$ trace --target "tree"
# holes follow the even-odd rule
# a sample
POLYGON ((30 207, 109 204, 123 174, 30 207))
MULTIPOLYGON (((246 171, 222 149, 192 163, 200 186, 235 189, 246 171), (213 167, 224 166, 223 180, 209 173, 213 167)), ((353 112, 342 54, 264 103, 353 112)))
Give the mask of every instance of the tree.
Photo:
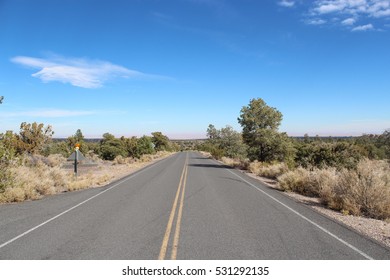
POLYGON ((73 151, 75 147, 76 143, 80 145, 80 150, 83 154, 84 153, 88 152, 88 147, 84 139, 85 139, 80 129, 77 129, 76 133, 72 136, 68 137, 67 142, 70 151, 73 151))
POLYGON ((162 132, 153 132, 152 135, 152 141, 154 145, 155 150, 158 151, 170 151, 171 149, 171 144, 169 138, 161 133, 162 132))
POLYGON ((217 129, 216 129, 214 125, 210 124, 208 127, 207 132, 207 136, 211 143, 212 141, 212 143, 219 138, 219 133, 217 129))
POLYGON ((18 142, 18 139, 16 134, 15 134, 11 131, 6 131, 6 133, 5 134, 1 133, 0 136, 0 161, 3 162, 7 163, 11 160, 13 159, 16 154, 16 150, 18 142))
POLYGON ((140 156, 144 155, 145 154, 154 154, 155 152, 155 148, 151 137, 145 136, 143 136, 137 140, 138 151, 140 156))
POLYGON ((243 129, 243 137, 244 143, 248 145, 248 155, 251 160, 257 160, 265 162, 278 161, 285 161, 289 163, 293 163, 294 153, 294 148, 288 136, 284 133, 279 133, 278 129, 281 123, 283 117, 281 112, 274 108, 267 105, 263 99, 259 98, 250 100, 249 105, 242 108, 240 116, 238 120, 243 129))
POLYGON ((241 159, 246 157, 246 148, 247 148, 243 142, 241 133, 235 131, 232 127, 227 125, 225 128, 219 129, 221 130, 216 129, 214 125, 210 124, 207 130, 207 136, 208 138, 206 142, 203 146, 204 149, 211 153, 213 157, 218 159, 224 156, 231 158, 241 158, 241 159))
POLYGON ((388 160, 389 158, 390 160, 390 129, 388 129, 381 135, 380 136, 378 141, 378 145, 383 149, 385 154, 388 160))
POLYGON ((49 125, 45 127, 43 123, 39 124, 35 122, 31 124, 23 122, 20 127, 19 135, 16 136, 17 140, 17 152, 21 154, 21 153, 25 152, 29 153, 34 154, 41 152, 44 147, 44 145, 49 143, 54 133, 51 126, 49 125))
POLYGON ((100 143, 100 155, 103 159, 108 160, 113 160, 118 156, 126 157, 127 153, 126 148, 124 144, 120 139, 116 139, 115 136, 109 133, 105 133, 104 135, 103 133, 103 138, 100 143))

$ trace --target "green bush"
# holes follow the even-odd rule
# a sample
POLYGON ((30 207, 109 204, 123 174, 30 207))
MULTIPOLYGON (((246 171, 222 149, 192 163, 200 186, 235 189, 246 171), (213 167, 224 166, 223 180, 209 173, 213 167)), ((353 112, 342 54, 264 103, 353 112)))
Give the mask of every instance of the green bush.
POLYGON ((297 165, 302 167, 311 169, 316 168, 334 167, 339 169, 343 168, 354 169, 362 158, 363 157, 357 146, 353 144, 345 142, 334 142, 314 141, 309 143, 303 142, 297 143, 296 146, 297 151, 295 161, 297 165))

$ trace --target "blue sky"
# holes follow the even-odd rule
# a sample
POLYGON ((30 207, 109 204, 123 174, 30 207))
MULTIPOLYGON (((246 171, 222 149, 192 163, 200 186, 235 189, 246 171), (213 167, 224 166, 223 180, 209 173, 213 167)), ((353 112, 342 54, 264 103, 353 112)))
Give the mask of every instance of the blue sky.
POLYGON ((253 98, 263 98, 267 104, 280 110, 284 117, 280 130, 292 135, 360 135, 364 133, 381 133, 390 126, 390 0, 165 0, 0 0, 0 95, 5 96, 0 108, 0 131, 12 130, 18 131, 21 122, 40 122, 52 125, 57 138, 73 135, 80 128, 86 137, 99 137, 107 131, 117 136, 142 136, 158 130, 173 138, 193 138, 204 137, 209 123, 219 128, 229 124, 241 131, 237 121, 240 111, 253 98))

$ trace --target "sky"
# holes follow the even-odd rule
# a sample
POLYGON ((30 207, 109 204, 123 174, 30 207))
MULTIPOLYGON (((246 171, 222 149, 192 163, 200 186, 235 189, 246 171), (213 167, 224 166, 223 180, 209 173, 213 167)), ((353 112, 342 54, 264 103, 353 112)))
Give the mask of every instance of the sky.
POLYGON ((80 128, 86 138, 100 138, 106 131, 118 137, 143 136, 159 130, 173 139, 204 138, 209 123, 219 128, 229 125, 241 132, 237 119, 243 106, 247 106, 252 98, 261 98, 284 115, 280 130, 292 136, 310 135, 331 136, 357 136, 370 133, 379 134, 390 128, 390 0, 98 0, 0 0, 0 96, 5 96, 0 108, 0 133, 10 129, 18 133, 21 122, 36 122, 53 126, 54 137, 69 137, 80 128))

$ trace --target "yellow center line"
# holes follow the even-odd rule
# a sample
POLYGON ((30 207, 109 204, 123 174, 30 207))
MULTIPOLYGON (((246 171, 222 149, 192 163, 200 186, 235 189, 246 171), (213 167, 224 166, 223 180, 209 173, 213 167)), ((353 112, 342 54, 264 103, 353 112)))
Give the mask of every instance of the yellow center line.
POLYGON ((184 189, 186 184, 187 176, 188 153, 187 153, 185 162, 178 187, 173 205, 169 218, 167 226, 162 244, 158 260, 164 260, 166 256, 169 241, 176 213, 180 192, 182 191, 181 199, 178 214, 178 218, 176 223, 175 236, 174 240, 176 240, 176 249, 172 251, 171 259, 174 256, 176 259, 177 252, 177 248, 179 237, 180 226, 180 222, 182 214, 182 210, 184 202, 184 189))
POLYGON ((184 203, 184 197, 185 193, 186 185, 188 171, 188 167, 186 164, 185 173, 185 178, 183 183, 183 187, 182 191, 180 204, 179 207, 177 220, 175 232, 174 237, 172 250, 171 255, 171 260, 176 260, 177 256, 178 245, 179 241, 181 224, 183 207, 184 203))

